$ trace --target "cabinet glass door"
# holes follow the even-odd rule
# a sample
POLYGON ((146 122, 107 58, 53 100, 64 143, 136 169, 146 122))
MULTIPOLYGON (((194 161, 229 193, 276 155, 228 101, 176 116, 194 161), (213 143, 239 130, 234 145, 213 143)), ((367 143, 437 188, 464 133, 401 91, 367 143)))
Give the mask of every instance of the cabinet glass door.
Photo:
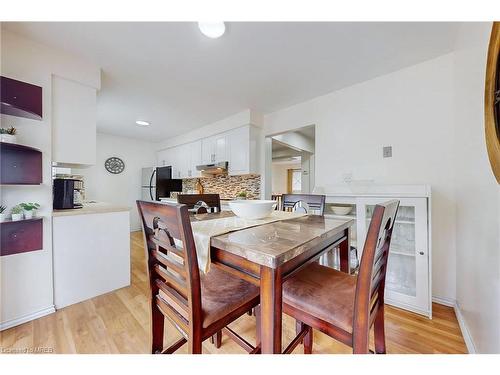
MULTIPOLYGON (((387 303, 428 315, 430 311, 428 280, 429 273, 428 262, 427 217, 427 204, 425 198, 400 198, 400 205, 394 226, 392 238, 390 247, 386 280, 385 298, 387 303)), ((362 232, 363 244, 374 210, 375 204, 385 201, 384 199, 368 199, 363 199, 363 215, 362 232)))

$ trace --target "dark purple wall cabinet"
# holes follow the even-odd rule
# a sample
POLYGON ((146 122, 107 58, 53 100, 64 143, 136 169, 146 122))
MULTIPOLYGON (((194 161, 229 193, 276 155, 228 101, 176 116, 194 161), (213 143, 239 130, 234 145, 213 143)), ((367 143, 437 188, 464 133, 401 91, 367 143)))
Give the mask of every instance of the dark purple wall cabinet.
POLYGON ((16 254, 43 249, 43 218, 34 218, 34 219, 15 221, 6 221, 0 223, 1 232, 0 255, 3 256, 16 254))
POLYGON ((39 120, 42 120, 42 88, 38 86, 2 76, 0 79, 0 84, 1 92, 0 96, 1 100, 1 113, 21 117, 39 120))
POLYGON ((0 142, 0 184, 9 185, 37 185, 42 183, 42 153, 38 150, 31 147, 15 144, 0 142))

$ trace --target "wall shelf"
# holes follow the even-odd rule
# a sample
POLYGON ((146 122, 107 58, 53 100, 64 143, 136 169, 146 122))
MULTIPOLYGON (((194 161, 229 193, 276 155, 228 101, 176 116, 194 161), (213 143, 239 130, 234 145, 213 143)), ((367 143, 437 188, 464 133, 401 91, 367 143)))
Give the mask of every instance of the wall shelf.
POLYGON ((38 185, 42 183, 42 154, 40 150, 27 146, 12 143, 0 142, 1 169, 0 176, 0 184, 5 185, 38 185))
POLYGON ((1 236, 0 245, 0 256, 4 256, 40 250, 43 248, 43 217, 34 217, 36 218, 13 221, 10 219, 0 222, 0 232, 1 236))
POLYGON ((0 79, 0 95, 1 101, 0 112, 4 114, 38 120, 42 120, 42 88, 38 86, 6 77, 1 76, 0 79))

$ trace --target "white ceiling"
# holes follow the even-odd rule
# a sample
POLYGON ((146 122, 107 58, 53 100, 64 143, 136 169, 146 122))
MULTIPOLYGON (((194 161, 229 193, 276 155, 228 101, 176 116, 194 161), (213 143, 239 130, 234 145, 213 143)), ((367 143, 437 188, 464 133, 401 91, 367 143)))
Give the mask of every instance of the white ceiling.
POLYGON ((7 29, 52 46, 65 50, 97 64, 102 68, 102 88, 98 100, 98 129, 102 132, 157 141, 181 134, 249 108, 265 114, 344 87, 435 57, 453 50, 458 23, 316 23, 304 22, 282 23, 227 23, 227 33, 219 39, 210 39, 203 36, 194 22, 132 23, 28 23, 2 23, 7 29), (140 128, 134 124, 138 118, 152 122, 150 128, 140 128))

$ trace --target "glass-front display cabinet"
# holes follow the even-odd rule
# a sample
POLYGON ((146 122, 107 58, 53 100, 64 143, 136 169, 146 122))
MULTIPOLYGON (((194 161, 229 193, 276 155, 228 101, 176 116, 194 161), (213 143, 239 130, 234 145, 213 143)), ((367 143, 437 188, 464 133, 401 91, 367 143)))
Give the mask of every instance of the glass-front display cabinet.
POLYGON ((430 220, 429 216, 428 197, 333 197, 329 196, 327 200, 325 215, 334 218, 355 219, 356 223, 351 230, 351 257, 357 257, 358 263, 362 256, 363 246, 375 205, 395 198, 401 202, 396 219, 390 249, 386 279, 385 298, 385 303, 431 317, 432 315, 430 268, 429 224, 430 220), (342 210, 342 207, 350 206, 351 210, 342 210))

